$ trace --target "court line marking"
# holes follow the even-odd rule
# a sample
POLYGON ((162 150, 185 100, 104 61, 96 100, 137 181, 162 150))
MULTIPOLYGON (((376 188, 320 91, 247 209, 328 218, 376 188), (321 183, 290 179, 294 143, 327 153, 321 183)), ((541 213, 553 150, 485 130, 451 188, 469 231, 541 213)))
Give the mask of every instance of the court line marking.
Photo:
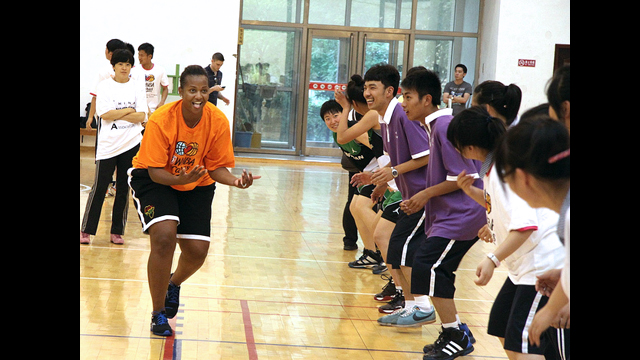
MULTIPOLYGON (((358 351, 387 352, 394 353, 423 354, 423 351, 392 350, 388 349, 356 348, 312 345, 296 344, 260 343, 256 342, 256 346, 273 346, 290 347, 305 348, 328 349, 358 351)), ((116 335, 94 334, 82 334, 81 332, 80 336, 116 338, 143 339, 157 339, 154 337, 132 336, 116 335)), ((205 342, 212 343, 235 344, 245 344, 244 342, 238 341, 219 340, 207 339, 180 339, 181 342, 205 342)), ((475 354, 471 355, 476 358, 489 359, 509 359, 505 356, 478 355, 475 354)))
MULTIPOLYGON (((318 259, 285 258, 273 257, 258 256, 242 255, 222 254, 216 253, 208 253, 207 256, 232 257, 242 258, 259 259, 265 260, 288 261, 315 262, 327 263, 348 264, 348 261, 338 261, 318 259)), ((81 248, 93 248, 102 249, 117 250, 121 251, 126 250, 141 251, 150 252, 150 249, 117 247, 99 246, 90 245, 92 246, 88 247, 85 245, 81 245, 81 248)), ((457 271, 471 271, 475 272, 477 269, 458 268, 457 271)), ((507 271, 503 270, 494 270, 494 273, 507 273, 507 271)), ((180 254, 181 252, 177 246, 175 254, 180 254)), ((358 271, 359 269, 354 270, 358 271)))
MULTIPOLYGON (((245 301, 268 303, 286 304, 299 305, 339 307, 346 308, 374 309, 378 310, 378 306, 349 305, 345 304, 335 304, 315 303, 309 302, 287 301, 278 300, 252 299, 223 298, 217 297, 203 296, 189 295, 183 295, 182 298, 208 299, 213 300, 238 301, 247 300, 245 301)), ((473 312, 457 311, 460 313, 480 315, 489 315, 489 312, 473 312)), ((384 302, 376 302, 379 303, 386 303, 384 302)))
MULTIPOLYGON (((183 282, 183 284, 191 286, 214 287, 232 288, 275 291, 295 291, 300 292, 321 293, 338 294, 355 295, 372 296, 376 294, 372 293, 346 292, 341 291, 329 290, 302 289, 280 288, 263 287, 243 286, 216 284, 204 284, 183 282)), ((107 278, 85 277, 81 276, 80 279, 83 280, 108 281, 135 282, 147 283, 147 280, 133 279, 121 279, 107 278)), ((494 303, 494 299, 488 300, 455 298, 455 300, 462 301, 494 303)))
POLYGON ((241 312, 242 314, 245 333, 245 338, 248 352, 249 356, 249 360, 257 360, 258 358, 256 346, 251 319, 251 313, 248 307, 248 304, 246 300, 240 300, 242 310, 241 312))

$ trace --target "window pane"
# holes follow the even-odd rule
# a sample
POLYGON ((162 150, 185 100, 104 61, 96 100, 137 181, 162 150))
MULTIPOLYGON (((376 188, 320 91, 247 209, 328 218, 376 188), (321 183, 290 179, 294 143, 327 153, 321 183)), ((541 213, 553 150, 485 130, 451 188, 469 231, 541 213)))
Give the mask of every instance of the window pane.
POLYGON ((254 147, 288 149, 293 149, 295 144, 295 124, 293 120, 295 116, 294 72, 299 62, 296 50, 299 46, 299 35, 296 30, 286 31, 275 30, 249 29, 245 28, 244 43, 241 48, 240 59, 241 80, 239 80, 238 96, 236 101, 235 142, 235 147, 254 147), (251 144, 241 141, 242 134, 238 136, 239 131, 255 132, 251 144))
POLYGON ((290 22, 300 23, 301 21, 302 8, 304 7, 304 1, 300 0, 243 0, 243 20, 275 21, 280 22, 290 22))
MULTIPOLYGON (((313 36, 310 67, 310 81, 334 84, 346 84, 351 74, 347 73, 350 58, 351 44, 351 39, 348 37, 317 37, 313 36)), ((311 147, 328 147, 333 148, 337 147, 333 139, 331 130, 328 129, 324 122, 320 117, 320 109, 323 103, 334 98, 334 92, 323 89, 312 90, 308 90, 309 97, 307 111, 307 121, 306 144, 311 147)))
POLYGON ((396 0, 352 0, 350 23, 351 26, 356 26, 382 28, 395 28, 408 29, 410 28, 412 0, 401 0, 401 6, 398 10, 396 0))
POLYGON ((417 66, 421 65, 435 72, 441 80, 442 86, 448 82, 450 72, 452 48, 453 40, 441 39, 416 39, 415 43, 414 58, 413 66, 417 66))
POLYGON ((454 80, 453 74, 455 65, 460 64, 464 64, 468 70, 464 80, 474 86, 476 62, 477 38, 465 37, 455 37, 451 38, 437 37, 431 37, 429 38, 419 38, 415 40, 414 61, 414 66, 421 65, 437 73, 443 87, 447 83, 454 80))
POLYGON ((343 26, 345 25, 345 17, 347 0, 311 0, 309 6, 309 23, 312 24, 338 25, 343 26))
POLYGON ((400 8, 398 9, 398 1, 394 0, 310 0, 309 11, 309 24, 316 24, 366 27, 381 28, 394 28, 409 29, 411 18, 412 0, 400 0, 400 8), (350 16, 345 23, 345 14, 349 12, 347 8, 350 8, 350 16))
POLYGON ((417 9, 416 30, 472 32, 478 32, 479 0, 417 0, 417 9))

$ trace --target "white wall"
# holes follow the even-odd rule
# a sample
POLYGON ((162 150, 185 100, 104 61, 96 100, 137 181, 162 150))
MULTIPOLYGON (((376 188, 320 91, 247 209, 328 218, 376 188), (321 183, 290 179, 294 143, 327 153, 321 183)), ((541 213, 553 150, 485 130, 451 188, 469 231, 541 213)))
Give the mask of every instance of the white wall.
POLYGON ((480 69, 479 82, 487 80, 498 80, 507 85, 513 82, 522 89, 523 95, 520 113, 541 103, 547 102, 545 92, 546 84, 553 74, 555 44, 570 44, 570 0, 538 0, 534 1, 514 0, 486 0, 483 15, 483 31, 481 37, 480 69), (536 67, 518 67, 518 59, 536 59, 536 67))
MULTIPOLYGON (((216 52, 221 52, 225 58, 225 62, 221 69, 223 75, 224 95, 232 101, 228 107, 221 101, 217 102, 231 123, 233 119, 236 58, 232 55, 237 53, 237 41, 239 18, 239 0, 196 0, 186 1, 164 0, 81 0, 80 5, 80 114, 84 115, 86 104, 92 100, 89 93, 97 79, 98 70, 109 64, 104 55, 106 44, 110 39, 115 38, 131 43, 136 50, 135 61, 138 66, 137 48, 141 43, 148 42, 155 46, 155 52, 153 62, 164 67, 170 75, 175 74, 175 65, 180 63, 180 73, 188 65, 197 64, 203 66, 210 64, 211 56, 216 52)), ((178 100, 179 96, 169 96, 167 102, 178 100)))

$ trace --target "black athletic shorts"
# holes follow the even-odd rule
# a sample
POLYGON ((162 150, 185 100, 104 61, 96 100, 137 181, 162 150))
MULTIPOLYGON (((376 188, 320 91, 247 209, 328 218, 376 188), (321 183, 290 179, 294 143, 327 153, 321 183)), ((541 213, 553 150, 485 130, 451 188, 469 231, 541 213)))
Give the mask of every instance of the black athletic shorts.
POLYGON ((189 191, 179 191, 168 186, 156 183, 151 180, 147 169, 140 169, 130 168, 128 172, 129 176, 129 184, 137 211, 143 227, 143 231, 147 234, 150 226, 158 222, 166 220, 174 220, 178 222, 177 233, 178 238, 210 241, 212 205, 215 189, 215 183, 207 186, 199 186, 189 191))
POLYGON ((519 353, 544 355, 543 349, 529 343, 528 338, 529 328, 536 312, 544 306, 548 302, 548 297, 542 295, 536 291, 534 285, 516 285, 507 277, 493 304, 490 314, 487 332, 491 335, 504 338, 505 340, 504 349, 519 353))
POLYGON ((421 211, 408 216, 403 211, 399 211, 399 215, 397 219, 396 224, 389 240, 386 264, 391 265, 393 269, 400 269, 400 266, 412 267, 415 253, 420 244, 425 238, 425 228, 424 224, 425 216, 425 212, 421 211))
POLYGON ((453 299, 455 292, 455 286, 454 284, 456 275, 454 273, 457 269, 463 257, 468 251, 477 241, 478 237, 471 240, 462 241, 439 237, 430 237, 421 243, 415 254, 412 271, 411 290, 412 294, 421 294, 441 298, 453 299))

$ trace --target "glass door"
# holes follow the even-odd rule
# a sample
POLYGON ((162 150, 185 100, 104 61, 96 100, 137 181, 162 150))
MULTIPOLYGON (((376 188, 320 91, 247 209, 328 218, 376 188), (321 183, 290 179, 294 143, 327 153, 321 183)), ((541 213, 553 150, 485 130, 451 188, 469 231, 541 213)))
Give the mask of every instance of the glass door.
POLYGON ((296 154, 296 116, 298 100, 298 76, 300 57, 301 32, 297 29, 279 28, 269 28, 257 26, 245 26, 243 45, 239 46, 239 60, 233 141, 235 150, 251 152, 296 154))
POLYGON ((320 109, 323 103, 334 98, 334 91, 336 86, 341 87, 347 84, 352 73, 355 59, 353 49, 357 40, 355 32, 341 31, 310 30, 308 45, 308 63, 307 72, 308 76, 307 83, 306 120, 303 125, 304 153, 306 155, 339 156, 341 152, 333 140, 332 133, 320 117, 320 109))
POLYGON ((376 64, 385 63, 392 65, 398 69, 401 80, 406 69, 408 57, 408 35, 365 32, 359 32, 359 42, 358 69, 363 76, 369 68, 376 64))
POLYGON ((337 86, 344 90, 352 75, 357 73, 363 76, 370 67, 381 62, 390 64, 396 67, 402 75, 406 67, 408 35, 347 31, 336 31, 309 29, 307 55, 307 78, 302 87, 308 89, 304 104, 306 109, 302 123, 302 147, 304 155, 341 156, 341 151, 333 140, 331 132, 320 117, 320 108, 324 102, 334 98, 334 91, 337 86))

